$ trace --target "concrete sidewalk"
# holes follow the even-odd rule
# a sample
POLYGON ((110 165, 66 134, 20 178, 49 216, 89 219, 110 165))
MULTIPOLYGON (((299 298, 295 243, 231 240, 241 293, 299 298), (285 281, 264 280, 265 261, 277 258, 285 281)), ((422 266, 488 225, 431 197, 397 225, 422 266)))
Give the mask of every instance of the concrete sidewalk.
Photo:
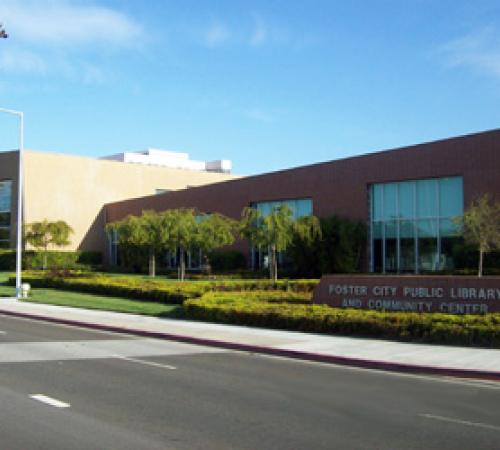
POLYGON ((0 314, 37 319, 58 323, 179 341, 302 359, 362 367, 406 372, 436 374, 462 377, 488 379, 500 381, 500 350, 403 343, 381 340, 331 336, 256 328, 171 319, 167 319, 120 313, 22 302, 11 299, 0 299, 0 314))

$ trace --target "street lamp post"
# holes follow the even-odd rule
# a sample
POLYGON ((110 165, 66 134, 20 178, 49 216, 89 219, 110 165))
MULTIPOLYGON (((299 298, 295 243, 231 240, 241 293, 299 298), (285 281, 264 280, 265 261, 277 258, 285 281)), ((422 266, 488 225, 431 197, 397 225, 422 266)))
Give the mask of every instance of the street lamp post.
POLYGON ((23 213, 22 215, 23 207, 23 160, 24 138, 24 116, 23 112, 4 108, 0 108, 0 112, 10 114, 18 117, 20 121, 19 140, 18 172, 18 180, 17 187, 18 191, 17 210, 17 225, 16 256, 16 298, 20 299, 22 294, 21 285, 22 255, 23 213))

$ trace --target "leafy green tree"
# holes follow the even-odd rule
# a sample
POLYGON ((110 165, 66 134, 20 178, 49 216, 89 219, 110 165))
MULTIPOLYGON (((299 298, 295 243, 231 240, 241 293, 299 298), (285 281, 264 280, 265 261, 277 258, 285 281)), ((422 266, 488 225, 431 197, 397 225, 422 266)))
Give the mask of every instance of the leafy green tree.
POLYGON ((43 221, 35 222, 26 225, 25 230, 25 239, 27 243, 43 253, 43 260, 42 267, 45 271, 47 267, 48 246, 64 247, 70 244, 70 236, 73 232, 71 226, 64 221, 49 221, 45 219, 43 221))
POLYGON ((116 233, 116 239, 122 251, 127 250, 127 253, 133 250, 135 258, 137 258, 137 254, 142 248, 144 242, 142 238, 142 234, 139 217, 130 215, 123 219, 106 225, 106 231, 109 233, 116 233))
POLYGON ((148 255, 148 261, 149 275, 154 278, 156 274, 156 257, 159 251, 165 248, 168 242, 168 236, 165 232, 165 228, 162 215, 153 211, 143 211, 142 216, 129 216, 121 221, 112 223, 107 226, 108 231, 115 231, 118 235, 118 243, 127 246, 147 249, 148 255))
POLYGON ((178 276, 179 280, 184 281, 186 268, 186 253, 198 243, 197 227, 198 226, 194 209, 180 208, 165 211, 162 215, 163 232, 165 236, 166 247, 173 252, 179 251, 179 255, 178 276))
POLYGON ((198 215, 194 209, 171 209, 159 214, 153 211, 143 211, 142 216, 129 216, 121 221, 112 223, 107 226, 107 231, 118 233, 118 243, 127 248, 147 249, 149 262, 149 276, 155 276, 156 270, 156 257, 159 252, 167 249, 172 252, 179 252, 179 265, 178 276, 181 281, 185 279, 186 265, 186 254, 194 248, 199 248, 207 252, 211 250, 234 242, 235 226, 233 221, 219 214, 198 215))
POLYGON ((163 220, 164 230, 168 237, 168 247, 171 251, 175 251, 179 250, 179 257, 178 276, 181 281, 185 280, 186 264, 186 254, 196 248, 201 250, 207 254, 213 249, 232 244, 235 238, 235 221, 217 213, 209 214, 197 214, 194 209, 181 209, 166 210, 163 214, 163 220))
POLYGON ((242 218, 240 224, 240 231, 241 235, 251 241, 252 244, 261 248, 267 248, 270 261, 269 267, 271 280, 276 281, 278 276, 278 265, 277 256, 278 252, 284 251, 289 247, 293 240, 296 234, 305 242, 311 241, 321 233, 318 219, 313 216, 308 216, 297 219, 294 219, 291 209, 286 205, 274 206, 269 215, 262 215, 259 211, 254 208, 245 208, 242 214, 242 218))
POLYGON ((484 255, 500 248, 500 202, 493 203, 489 195, 485 194, 476 200, 472 202, 469 208, 465 210, 462 218, 457 220, 461 224, 464 240, 468 243, 474 245, 478 248, 479 253, 478 272, 478 276, 481 277, 483 273, 483 265, 484 255))
POLYGON ((217 248, 230 245, 234 242, 237 226, 236 221, 217 213, 210 214, 205 214, 197 216, 197 234, 196 245, 206 254, 217 248))
POLYGON ((359 271, 361 267, 363 251, 365 250, 367 234, 365 224, 360 221, 355 221, 337 216, 332 216, 328 218, 321 219, 321 227, 324 235, 319 243, 319 267, 321 273, 349 273, 359 271))

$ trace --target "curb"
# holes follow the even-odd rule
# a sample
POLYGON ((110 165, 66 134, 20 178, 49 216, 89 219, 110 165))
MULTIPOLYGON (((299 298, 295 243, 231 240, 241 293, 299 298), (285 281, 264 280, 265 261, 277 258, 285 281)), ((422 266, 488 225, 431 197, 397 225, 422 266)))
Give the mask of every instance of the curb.
POLYGON ((0 309, 0 314, 10 316, 30 319, 97 330, 168 340, 185 343, 216 347, 231 350, 242 351, 309 361, 327 363, 345 366, 405 373, 435 375, 495 381, 500 381, 500 372, 465 369, 446 368, 433 366, 415 365, 374 360, 328 355, 303 351, 282 349, 248 344, 243 344, 220 340, 194 337, 162 332, 156 332, 123 327, 86 322, 68 319, 62 319, 42 315, 8 311, 0 309))

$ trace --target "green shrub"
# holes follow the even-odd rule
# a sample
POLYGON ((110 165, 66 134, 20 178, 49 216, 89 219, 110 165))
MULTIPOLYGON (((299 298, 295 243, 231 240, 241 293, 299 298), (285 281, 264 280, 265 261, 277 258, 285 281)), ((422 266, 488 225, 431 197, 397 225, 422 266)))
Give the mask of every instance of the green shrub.
MULTIPOLYGON (((49 251, 47 255, 48 263, 48 268, 84 268, 89 269, 98 266, 102 263, 102 254, 98 252, 62 251, 49 251)), ((23 252, 23 258, 22 263, 24 269, 37 269, 42 267, 43 257, 42 252, 28 250, 23 252)), ((16 260, 16 252, 13 250, 0 250, 0 270, 4 271, 15 270, 16 260)))
MULTIPOLYGON (((250 280, 261 279, 268 280, 269 276, 268 271, 259 271, 248 269, 243 269, 234 271, 218 272, 208 274, 199 270, 188 270, 186 274, 186 280, 214 281, 215 280, 250 280)), ((177 268, 159 271, 168 278, 177 278, 178 274, 177 268)))
MULTIPOLYGON (((184 282, 162 279, 147 279, 135 276, 112 276, 101 274, 79 272, 64 270, 52 270, 47 272, 35 271, 23 273, 23 279, 34 287, 42 287, 122 297, 167 303, 182 303, 185 299, 199 297, 206 292, 246 292, 248 296, 255 295, 249 291, 257 290, 271 292, 276 291, 275 297, 295 297, 304 299, 310 296, 319 280, 279 280, 276 284, 269 280, 224 280, 184 282)), ((12 276, 9 280, 10 284, 15 284, 15 280, 12 276)))
POLYGON ((295 276, 317 277, 325 273, 349 273, 361 271, 362 259, 366 245, 367 232, 365 224, 360 221, 355 221, 337 216, 333 216, 320 219, 321 231, 321 237, 316 238, 313 243, 306 243, 296 237, 291 247, 286 252, 292 263, 291 274, 295 276))
POLYGON ((333 308, 323 305, 298 304, 288 301, 277 303, 265 300, 265 295, 257 299, 245 298, 244 295, 223 297, 218 294, 206 294, 200 299, 191 299, 184 302, 185 317, 193 319, 244 325, 276 328, 309 332, 392 339, 396 340, 445 344, 479 346, 500 348, 500 314, 476 315, 464 315, 460 316, 434 313, 408 313, 369 311, 333 308))
POLYGON ((243 280, 216 280, 204 282, 210 286, 209 290, 221 292, 230 291, 228 292, 245 291, 282 291, 303 292, 312 293, 314 289, 319 282, 319 280, 290 280, 282 279, 275 282, 268 279, 257 279, 243 280))
POLYGON ((127 245, 118 245, 118 259, 119 263, 118 267, 122 270, 126 272, 139 273, 148 273, 148 254, 147 249, 142 247, 127 245))
MULTIPOLYGON (((135 277, 113 277, 90 274, 82 274, 78 276, 51 276, 51 272, 43 273, 23 273, 23 281, 30 283, 32 287, 45 288, 54 288, 64 290, 126 298, 171 304, 181 304, 185 299, 201 296, 209 287, 207 286, 176 282, 162 282, 146 280, 135 277)), ((14 285, 15 279, 11 276, 9 283, 14 285)))
POLYGON ((101 252, 95 251, 82 251, 78 253, 77 263, 83 265, 91 266, 95 267, 97 266, 101 266, 103 262, 103 256, 101 252))
POLYGON ((244 256, 241 252, 233 250, 229 250, 227 251, 212 251, 209 255, 209 259, 212 271, 216 273, 224 272, 241 270, 246 268, 246 260, 244 256))
MULTIPOLYGON (((479 252, 476 246, 465 243, 461 237, 453 238, 451 252, 455 268, 454 273, 468 275, 477 275, 479 256, 479 252)), ((484 255, 484 275, 500 275, 500 251, 494 251, 484 255)))
POLYGON ((232 303, 237 304, 244 302, 284 303, 299 304, 311 304, 312 298, 312 293, 287 291, 279 290, 281 291, 251 291, 229 292, 206 292, 201 298, 201 300, 213 302, 220 305, 227 305, 232 303))
MULTIPOLYGON (((16 262, 16 252, 11 250, 0 250, 0 270, 3 271, 15 270, 16 262)), ((23 263, 25 258, 23 254, 23 263)))
MULTIPOLYGON (((88 268, 97 266, 102 263, 102 254, 98 252, 75 252, 53 251, 49 251, 47 254, 47 268, 65 268, 69 269, 76 268, 88 268)), ((29 252, 26 261, 26 269, 38 269, 42 267, 43 261, 43 256, 42 252, 29 252)))

